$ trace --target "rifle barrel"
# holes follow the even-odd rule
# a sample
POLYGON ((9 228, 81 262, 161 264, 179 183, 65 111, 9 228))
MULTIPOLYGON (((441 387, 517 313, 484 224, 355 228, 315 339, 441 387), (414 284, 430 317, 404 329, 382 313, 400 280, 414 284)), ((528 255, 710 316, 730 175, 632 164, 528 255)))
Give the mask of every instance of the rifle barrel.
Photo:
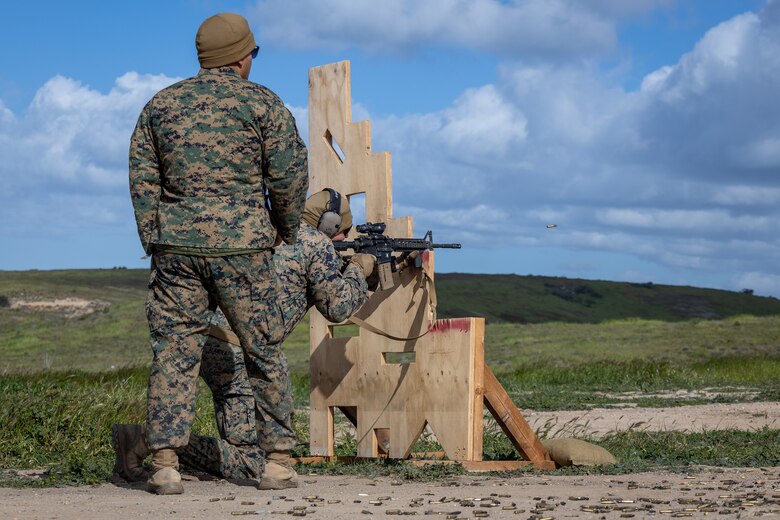
MULTIPOLYGON (((454 243, 431 243, 421 239, 390 239, 397 250, 418 250, 439 248, 454 249, 460 249, 462 244, 454 243)), ((336 250, 356 249, 356 241, 339 241, 333 243, 336 250)))

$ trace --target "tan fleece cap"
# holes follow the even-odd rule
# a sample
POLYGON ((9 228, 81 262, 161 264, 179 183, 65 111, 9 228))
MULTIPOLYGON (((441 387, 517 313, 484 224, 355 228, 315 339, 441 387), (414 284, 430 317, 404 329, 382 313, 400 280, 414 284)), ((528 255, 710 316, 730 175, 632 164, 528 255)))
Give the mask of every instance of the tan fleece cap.
MULTIPOLYGON (((317 229, 320 218, 325 212, 330 200, 330 194, 326 189, 309 197, 306 201, 302 219, 312 226, 313 228, 317 229)), ((352 215, 349 203, 348 198, 340 194, 341 198, 340 208, 341 222, 339 227, 334 236, 348 229, 352 226, 352 215)))
POLYGON ((196 35, 196 47, 200 64, 204 68, 213 68, 235 63, 246 57, 253 50, 256 45, 253 34, 249 27, 247 20, 243 16, 233 13, 220 13, 206 19, 200 26, 196 35))

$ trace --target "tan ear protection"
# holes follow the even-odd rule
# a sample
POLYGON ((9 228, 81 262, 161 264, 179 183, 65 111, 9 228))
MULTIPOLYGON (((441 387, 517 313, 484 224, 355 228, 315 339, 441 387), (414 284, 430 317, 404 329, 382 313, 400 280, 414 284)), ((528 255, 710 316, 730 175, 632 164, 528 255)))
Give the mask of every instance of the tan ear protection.
POLYGON ((341 224, 342 218, 340 213, 341 211, 341 197, 339 193, 330 188, 325 188, 324 191, 328 191, 330 197, 325 210, 320 217, 316 228, 331 238, 337 234, 341 224))

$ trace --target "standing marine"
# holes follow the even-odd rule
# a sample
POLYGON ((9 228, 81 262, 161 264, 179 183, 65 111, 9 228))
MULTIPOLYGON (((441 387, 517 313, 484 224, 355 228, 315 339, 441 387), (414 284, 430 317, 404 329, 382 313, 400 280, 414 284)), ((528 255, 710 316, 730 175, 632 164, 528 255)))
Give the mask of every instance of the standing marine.
MULTIPOLYGON (((287 359, 278 344, 257 346, 265 361, 263 383, 266 390, 259 402, 249 383, 243 353, 220 312, 214 315, 209 337, 204 347, 201 374, 212 392, 216 422, 220 438, 191 435, 187 446, 177 449, 178 457, 185 466, 227 479, 253 478, 262 468, 256 468, 258 449, 266 454, 266 469, 258 485, 259 489, 280 489, 297 486, 296 474, 290 461, 290 453, 297 442, 292 425, 293 403, 287 359), (255 421, 255 409, 261 410, 262 420, 255 421)), ((310 308, 314 307, 327 319, 334 322, 344 321, 357 311, 369 297, 366 279, 374 269, 375 257, 364 254, 355 254, 346 265, 334 248, 333 241, 343 240, 353 223, 348 200, 335 190, 327 189, 307 199, 296 243, 275 248, 274 266, 281 283, 280 305, 285 325, 284 336, 285 340, 310 308)), ((115 474, 128 481, 144 480, 147 474, 142 465, 149 451, 144 440, 144 428, 140 425, 114 425, 111 438, 117 454, 115 474)))
MULTIPOLYGON (((147 484, 150 490, 159 494, 183 493, 176 450, 188 445, 195 408, 196 386, 205 338, 203 334, 216 308, 221 310, 243 349, 248 380, 258 402, 263 402, 265 361, 256 346, 279 344, 285 332, 283 313, 279 305, 279 288, 272 266, 272 247, 280 241, 295 245, 308 184, 307 152, 288 109, 270 89, 247 80, 259 49, 246 19, 234 13, 220 13, 205 20, 196 33, 196 47, 201 68, 198 74, 159 91, 143 108, 131 139, 129 162, 130 191, 142 247, 152 258, 146 309, 153 357, 149 379, 147 406, 146 443, 152 455, 152 473, 147 484)), ((266 461, 260 456, 253 463, 260 478, 266 461)))

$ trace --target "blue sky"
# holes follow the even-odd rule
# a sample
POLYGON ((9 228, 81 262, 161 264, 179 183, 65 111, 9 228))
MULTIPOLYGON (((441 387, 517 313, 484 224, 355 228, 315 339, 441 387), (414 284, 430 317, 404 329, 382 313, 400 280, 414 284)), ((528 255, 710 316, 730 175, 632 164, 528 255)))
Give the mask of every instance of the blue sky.
POLYGON ((463 242, 463 250, 437 254, 438 272, 517 273, 714 287, 780 297, 780 100, 780 1, 755 0, 383 0, 138 1, 130 3, 34 1, 5 4, 0 63, 0 270, 129 266, 144 267, 127 188, 128 139, 141 107, 158 89, 198 71, 193 36, 203 18, 227 10, 246 15, 262 48, 250 78, 275 90, 295 113, 302 134, 307 137, 307 71, 311 66, 351 59, 353 120, 371 119, 373 149, 392 153, 395 215, 414 215, 418 236, 433 228, 436 240, 463 242))

